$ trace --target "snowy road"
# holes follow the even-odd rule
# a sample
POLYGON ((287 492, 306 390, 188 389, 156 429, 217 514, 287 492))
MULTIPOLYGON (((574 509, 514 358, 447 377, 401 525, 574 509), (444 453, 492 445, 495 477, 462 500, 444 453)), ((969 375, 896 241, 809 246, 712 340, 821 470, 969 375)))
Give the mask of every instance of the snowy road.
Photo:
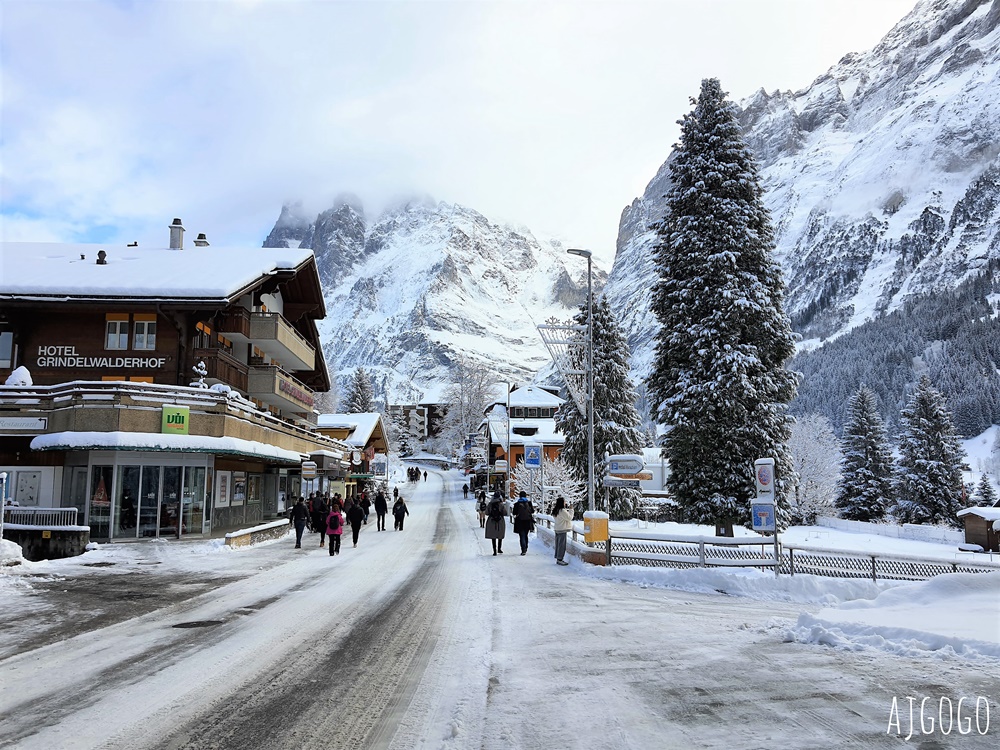
MULTIPOLYGON (((245 551, 204 553, 204 543, 189 546, 196 558, 177 556, 182 544, 168 544, 160 565, 102 568, 42 586, 15 598, 1 617, 5 632, 22 623, 0 658, 0 747, 35 748, 482 748, 770 748, 891 747, 903 741, 887 731, 893 698, 985 696, 999 698, 996 678, 950 658, 912 658, 784 642, 786 628, 808 606, 643 587, 579 575, 579 563, 560 569, 538 538, 523 558, 509 530, 503 556, 492 557, 469 502, 461 500, 457 475, 431 472, 428 482, 401 486, 412 510, 404 532, 364 529, 359 546, 331 559, 310 536, 306 549, 293 550, 291 539, 245 551), (77 590, 74 609, 61 606, 59 593, 79 588, 95 598, 89 611, 77 590), (95 595, 102 580, 120 594, 117 606, 95 595), (122 597, 138 616, 125 617, 122 597), (128 582, 142 581, 143 597, 128 582)), ((998 728, 981 734, 915 736, 909 744, 928 747, 996 748, 1000 718, 993 716, 998 728)), ((158 547, 132 547, 129 554, 153 554, 158 547)))

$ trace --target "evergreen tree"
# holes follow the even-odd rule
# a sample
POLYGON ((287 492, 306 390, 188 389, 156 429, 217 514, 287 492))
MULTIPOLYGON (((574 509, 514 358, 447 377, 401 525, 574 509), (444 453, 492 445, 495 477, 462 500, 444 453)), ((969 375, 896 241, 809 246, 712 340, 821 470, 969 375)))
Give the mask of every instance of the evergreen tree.
POLYGON ((364 368, 359 366, 352 375, 346 386, 343 399, 343 403, 346 413, 367 413, 373 410, 374 394, 371 376, 364 368))
POLYGON ((896 491, 898 500, 894 512, 901 521, 911 523, 936 523, 945 522, 955 526, 960 526, 956 512, 962 508, 963 485, 962 480, 963 452, 957 438, 951 416, 943 396, 931 384, 929 378, 923 376, 901 416, 903 428, 900 441, 896 491))
POLYGON ((847 420, 844 426, 841 448, 843 454, 841 477, 835 504, 843 518, 861 521, 878 521, 884 518, 892 496, 892 455, 889 447, 885 425, 878 411, 875 394, 863 384, 849 401, 847 420))
POLYGON ((979 483, 976 488, 975 498, 979 506, 984 507, 990 507, 998 504, 998 497, 988 474, 983 473, 979 483))
MULTIPOLYGON (((628 370, 629 350, 627 341, 605 297, 595 301, 593 307, 594 419, 595 489, 595 498, 613 519, 633 519, 641 494, 638 490, 623 488, 602 488, 599 479, 604 473, 600 463, 605 454, 641 454, 646 438, 641 426, 641 418, 636 408, 636 389, 628 370)), ((582 413, 568 393, 563 393, 566 401, 557 412, 556 427, 566 436, 561 457, 571 469, 575 478, 586 481, 588 456, 588 426, 586 413, 582 413)), ((575 347, 571 356, 575 367, 584 369, 586 353, 585 347, 575 347)), ((586 325, 588 316, 585 303, 574 318, 575 325, 586 325)))
POLYGON ((785 444, 790 433, 787 406, 796 393, 797 377, 784 366, 794 351, 793 337, 783 306, 783 278, 773 258, 774 236, 756 165, 737 124, 735 106, 726 99, 717 79, 705 79, 693 111, 681 120, 681 139, 668 163, 671 181, 665 216, 656 228, 660 239, 654 251, 658 274, 650 305, 660 324, 653 363, 647 386, 657 407, 657 420, 667 427, 660 446, 672 469, 667 485, 687 522, 750 524, 749 502, 755 497, 754 460, 773 456, 776 464, 776 497, 779 526, 787 525, 790 464, 785 444))

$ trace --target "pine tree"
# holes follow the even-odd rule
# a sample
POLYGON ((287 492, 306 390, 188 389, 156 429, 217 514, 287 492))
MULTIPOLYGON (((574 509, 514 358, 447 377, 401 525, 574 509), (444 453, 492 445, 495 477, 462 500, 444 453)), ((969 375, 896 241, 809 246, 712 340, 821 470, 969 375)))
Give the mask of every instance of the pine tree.
MULTIPOLYGON (((629 519, 633 517, 641 495, 638 490, 623 488, 601 488, 600 478, 603 474, 600 463, 605 454, 641 454, 646 439, 641 427, 641 418, 636 408, 636 389, 628 370, 629 350, 627 342, 606 298, 595 300, 593 307, 594 387, 594 439, 596 498, 613 519, 629 519)), ((574 400, 564 393, 566 400, 557 412, 556 427, 566 436, 561 456, 571 469, 575 478, 587 481, 588 435, 587 415, 581 412, 574 400)), ((574 365, 582 370, 585 364, 584 347, 576 347, 573 354, 574 365)), ((573 320, 576 325, 587 325, 587 306, 583 305, 573 320)))
POLYGON ((983 473, 979 483, 976 488, 975 497, 978 505, 982 507, 990 507, 998 504, 998 497, 988 474, 983 473))
POLYGON ((783 310, 783 278, 773 258, 774 236, 755 162, 743 139, 732 102, 727 101, 717 79, 705 79, 693 111, 681 120, 681 139, 668 162, 671 180, 665 216, 657 227, 659 239, 654 252, 658 273, 650 305, 660 324, 652 369, 646 384, 658 407, 657 420, 667 427, 660 446, 672 469, 667 485, 687 521, 713 524, 750 523, 749 502, 755 497, 754 460, 769 456, 775 458, 778 524, 787 525, 790 466, 785 444, 789 434, 788 403, 794 398, 798 378, 784 366, 795 350, 789 322, 783 310))
POLYGON ((359 366, 352 375, 345 388, 343 402, 346 413, 366 413, 371 412, 374 398, 371 375, 364 368, 359 366))
POLYGON ((943 396, 931 384, 929 378, 923 376, 901 416, 903 429, 900 439, 896 486, 897 504, 893 512, 902 522, 931 524, 945 522, 954 526, 960 526, 956 512, 962 508, 962 477, 963 453, 957 437, 951 415, 943 396))
POLYGON ((892 482, 893 464, 884 423, 879 413, 875 393, 863 384, 849 401, 847 420, 844 426, 841 448, 843 455, 840 480, 835 504, 843 518, 861 521, 878 521, 884 518, 892 497, 892 482))

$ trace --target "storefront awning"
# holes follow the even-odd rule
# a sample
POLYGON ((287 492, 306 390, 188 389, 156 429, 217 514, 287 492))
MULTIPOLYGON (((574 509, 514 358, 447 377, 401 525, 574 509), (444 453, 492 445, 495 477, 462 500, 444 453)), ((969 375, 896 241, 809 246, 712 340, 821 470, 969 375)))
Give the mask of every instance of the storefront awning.
POLYGON ((209 453, 219 455, 233 455, 250 457, 288 464, 299 465, 304 458, 302 454, 263 443, 230 437, 221 437, 123 432, 119 431, 107 432, 66 431, 37 436, 30 443, 31 449, 40 451, 55 450, 104 450, 183 453, 209 453))

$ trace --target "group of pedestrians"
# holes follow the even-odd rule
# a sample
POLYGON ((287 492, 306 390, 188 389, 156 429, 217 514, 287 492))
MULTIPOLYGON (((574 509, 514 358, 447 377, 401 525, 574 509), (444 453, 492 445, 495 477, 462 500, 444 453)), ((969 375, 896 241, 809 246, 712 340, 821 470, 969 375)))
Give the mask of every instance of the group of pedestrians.
POLYGON ((426 469, 422 472, 418 467, 407 467, 407 478, 409 482, 416 482, 421 480, 426 481, 428 476, 426 469))
MULTIPOLYGON (((518 500, 511 507, 499 492, 495 492, 491 500, 487 501, 485 490, 481 490, 474 495, 481 529, 484 528, 485 538, 490 539, 494 556, 504 553, 502 547, 506 532, 506 517, 510 516, 513 523, 513 532, 519 536, 521 556, 527 555, 529 535, 535 528, 534 507, 524 490, 520 492, 518 500)), ((567 537, 572 528, 574 510, 562 496, 558 496, 553 508, 555 540, 555 556, 557 564, 564 566, 570 564, 565 560, 567 537)))
MULTIPOLYGON (((385 517, 388 511, 387 499, 383 489, 378 489, 372 499, 367 491, 354 498, 344 498, 337 492, 332 499, 312 492, 308 500, 300 495, 289 514, 296 533, 295 548, 301 548, 303 534, 307 527, 319 535, 319 548, 328 547, 330 556, 339 555, 345 525, 350 526, 353 547, 357 547, 362 526, 367 523, 371 508, 375 509, 378 532, 385 530, 385 517)), ((394 528, 403 530, 403 520, 409 512, 404 499, 398 492, 398 488, 394 488, 393 493, 395 501, 393 506, 394 528)))

